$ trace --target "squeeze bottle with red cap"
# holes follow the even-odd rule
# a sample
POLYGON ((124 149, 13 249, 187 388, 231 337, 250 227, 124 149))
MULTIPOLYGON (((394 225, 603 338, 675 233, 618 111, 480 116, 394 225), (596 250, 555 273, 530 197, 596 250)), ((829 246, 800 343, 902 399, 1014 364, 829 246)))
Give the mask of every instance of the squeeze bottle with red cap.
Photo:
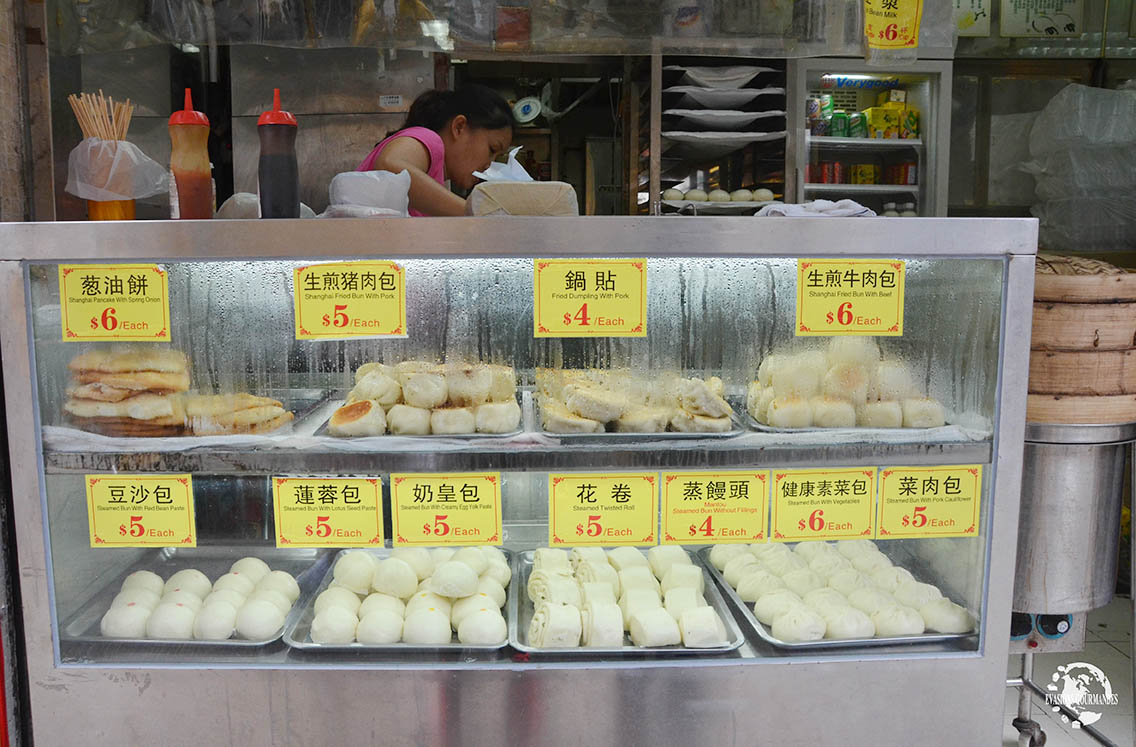
POLYGON ((296 119, 290 112, 280 110, 280 92, 278 88, 274 90, 273 109, 262 113, 258 120, 258 132, 260 144, 258 171, 260 210, 262 218, 298 218, 300 210, 298 169, 295 144, 298 127, 296 119))
POLYGON ((170 166, 175 182, 177 212, 176 217, 183 219, 211 219, 214 213, 214 198, 211 174, 211 168, 207 145, 210 128, 208 119, 205 114, 193 109, 191 89, 185 88, 184 110, 174 112, 167 121, 171 142, 170 166))

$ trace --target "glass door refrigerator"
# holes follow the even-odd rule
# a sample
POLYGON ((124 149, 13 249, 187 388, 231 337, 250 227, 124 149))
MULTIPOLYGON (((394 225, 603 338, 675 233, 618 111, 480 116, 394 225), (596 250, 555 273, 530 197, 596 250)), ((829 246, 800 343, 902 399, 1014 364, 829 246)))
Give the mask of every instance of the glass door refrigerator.
POLYGON ((898 68, 873 67, 858 59, 816 58, 789 61, 788 77, 788 151, 791 162, 792 193, 798 202, 851 199, 881 215, 940 216, 947 214, 951 72, 951 61, 915 61, 898 68))

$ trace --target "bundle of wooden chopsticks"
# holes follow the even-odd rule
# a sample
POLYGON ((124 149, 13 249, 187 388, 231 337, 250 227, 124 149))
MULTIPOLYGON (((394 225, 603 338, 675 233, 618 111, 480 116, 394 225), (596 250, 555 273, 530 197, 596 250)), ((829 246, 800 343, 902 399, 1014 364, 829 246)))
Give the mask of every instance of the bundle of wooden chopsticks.
POLYGON ((104 98, 101 88, 97 95, 84 93, 69 95, 68 100, 81 127, 84 139, 93 137, 105 140, 125 140, 134 107, 128 98, 125 102, 115 102, 113 98, 104 98))

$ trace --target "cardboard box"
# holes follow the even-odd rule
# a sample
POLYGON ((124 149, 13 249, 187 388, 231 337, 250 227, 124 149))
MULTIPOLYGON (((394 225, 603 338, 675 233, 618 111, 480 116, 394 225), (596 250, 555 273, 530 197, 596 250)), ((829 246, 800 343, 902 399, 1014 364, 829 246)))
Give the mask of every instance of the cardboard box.
POLYGON ((903 111, 892 108, 880 107, 872 107, 862 111, 867 125, 869 138, 884 139, 892 139, 900 137, 901 122, 903 118, 903 111))
POLYGON ((876 103, 877 106, 884 106, 890 103, 897 103, 903 105, 906 103, 906 91, 903 89, 889 89, 880 92, 877 96, 876 103))

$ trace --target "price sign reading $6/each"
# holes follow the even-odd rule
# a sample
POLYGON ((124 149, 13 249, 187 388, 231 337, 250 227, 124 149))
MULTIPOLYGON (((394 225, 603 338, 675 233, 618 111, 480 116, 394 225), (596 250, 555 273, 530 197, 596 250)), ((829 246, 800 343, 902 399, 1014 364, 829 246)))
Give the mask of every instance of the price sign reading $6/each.
POLYGON ((663 494, 661 540, 663 544, 687 545, 765 542, 767 537, 767 504, 769 472, 704 472, 662 473, 663 494))
POLYGON ((978 532, 982 481, 982 465, 962 465, 958 466, 893 467, 881 469, 878 526, 878 537, 896 538, 957 537, 976 536, 978 532))
POLYGON ((196 547, 196 535, 192 481, 190 474, 91 474, 85 476, 90 545, 95 548, 132 547, 196 547))
POLYGON ((874 537, 876 482, 876 469, 859 468, 829 469, 773 470, 771 539, 776 542, 793 542, 805 540, 831 540, 874 537))
POLYGON ((395 546, 481 545, 499 545, 502 541, 501 504, 500 500, 501 480, 499 473, 432 473, 428 474, 391 474, 392 541, 395 546))
POLYGON ((802 259, 798 261, 796 336, 903 336, 905 264, 902 260, 854 259, 802 259))
POLYGON ((647 321, 647 259, 534 259, 534 337, 645 337, 647 321))
POLYGON ((406 293, 405 270, 397 263, 386 261, 353 261, 304 266, 294 269, 294 311, 296 339, 340 339, 386 337, 406 337, 406 293))
POLYGON ((384 526, 382 514, 382 485, 379 477, 273 477, 274 516, 277 547, 381 547, 384 543, 384 526))
POLYGON ((656 544, 658 493, 658 473, 549 473, 549 544, 553 547, 594 546, 647 546, 656 544))
POLYGON ((59 265, 62 337, 64 342, 109 341, 135 341, 170 342, 170 326, 167 272, 156 265, 147 264, 109 265, 59 265))

